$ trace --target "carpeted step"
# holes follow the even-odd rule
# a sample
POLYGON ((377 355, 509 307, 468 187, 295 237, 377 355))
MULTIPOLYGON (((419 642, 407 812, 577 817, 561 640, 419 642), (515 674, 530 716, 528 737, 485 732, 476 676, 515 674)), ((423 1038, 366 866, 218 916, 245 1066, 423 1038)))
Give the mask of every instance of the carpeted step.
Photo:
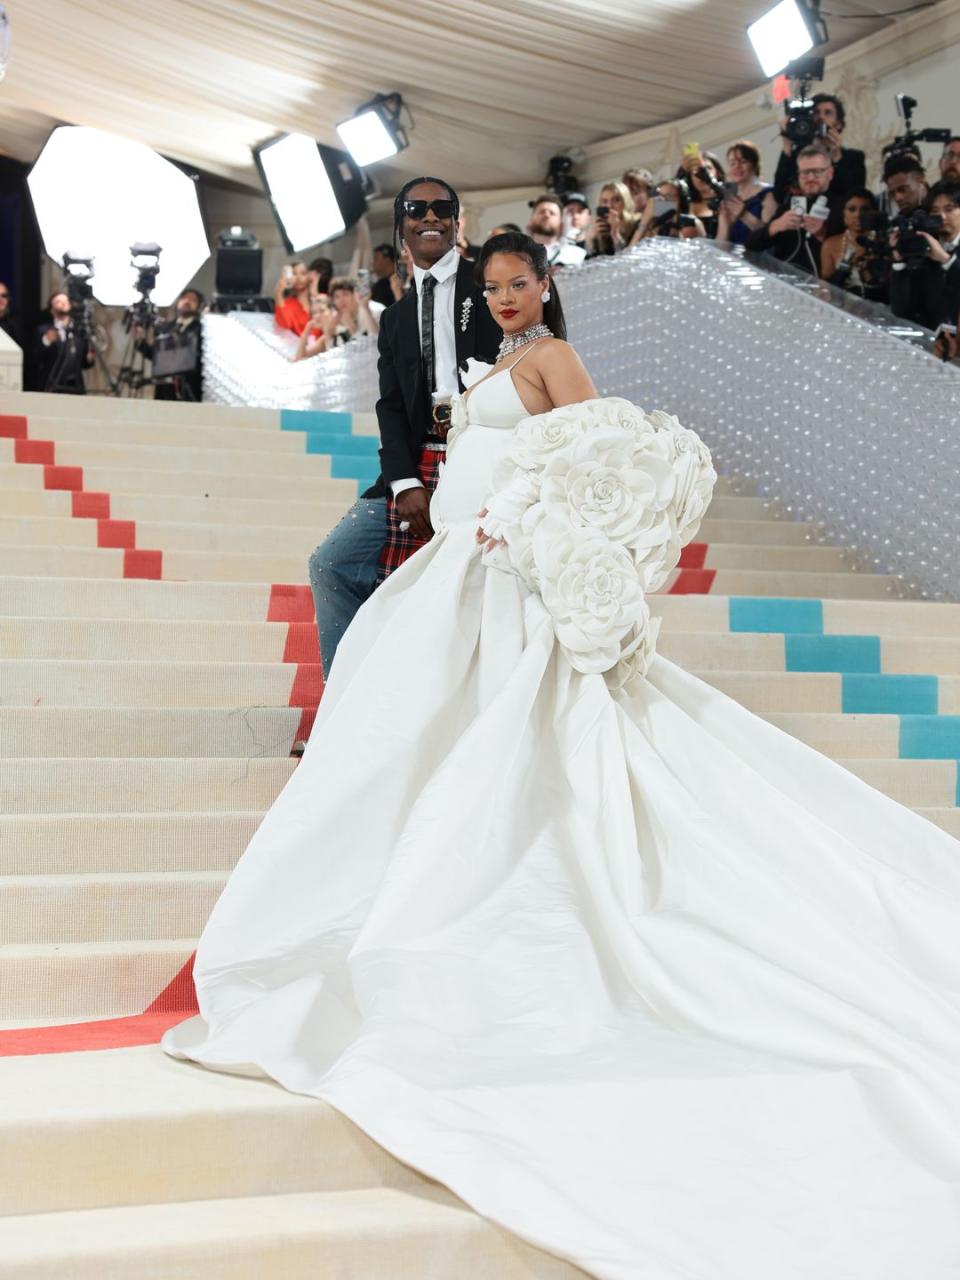
POLYGON ((888 674, 960 674, 960 642, 937 637, 807 636, 776 633, 730 632, 721 633, 676 631, 665 626, 658 644, 658 652, 687 669, 765 670, 770 671, 792 670, 877 671, 888 674))
POLYGON ((28 429, 30 438, 54 440, 59 448, 61 444, 134 445, 161 447, 167 449, 194 448, 213 449, 218 448, 231 452, 275 452, 289 455, 306 453, 302 434, 280 430, 277 426, 237 430, 234 426, 214 425, 180 420, 163 423, 103 420, 73 417, 46 418, 28 414, 28 429))
POLYGON ((413 1192, 389 1188, 237 1198, 48 1215, 46 1220, 15 1218, 5 1223, 5 1250, 0 1262, 0 1280, 40 1280, 69 1273, 71 1280, 102 1280, 110 1275, 129 1280, 157 1280, 159 1276, 201 1277, 205 1280, 261 1280, 265 1276, 282 1276, 284 1280, 323 1280, 327 1277, 387 1277, 391 1280, 449 1280, 453 1276, 469 1276, 471 1280, 588 1280, 583 1271, 526 1244, 477 1214, 442 1188, 418 1188, 413 1192))
POLYGON ((944 807, 942 808, 919 808, 917 812, 931 822, 940 827, 960 841, 960 808, 954 807, 944 807))
POLYGON ((211 1072, 191 1064, 172 1061, 153 1045, 109 1051, 0 1058, 0 1144, 17 1177, 3 1179, 0 1188, 0 1232, 8 1225, 9 1216, 101 1207, 294 1192, 428 1185, 428 1181, 392 1157, 334 1109, 321 1101, 289 1092, 265 1080, 211 1072), (105 1125, 111 1127, 111 1143, 100 1141, 105 1125), (138 1177, 130 1178, 130 1161, 136 1159, 138 1177))
POLYGON ((827 713, 806 711, 766 712, 763 718, 785 732, 833 759, 854 758, 872 758, 894 760, 899 758, 900 728, 900 717, 896 715, 827 713))
POLYGON ((899 586, 898 579, 885 575, 847 572, 843 573, 811 572, 777 570, 719 569, 713 581, 710 592, 730 596, 763 596, 813 598, 833 598, 849 600, 889 598, 899 586))
MULTIPOLYGON (((110 513, 112 519, 135 520, 141 529, 151 521, 169 530, 180 524, 225 526, 241 533, 263 526, 284 527, 308 532, 332 528, 345 512, 356 496, 353 491, 344 490, 342 498, 332 501, 285 502, 281 499, 246 498, 240 503, 236 499, 136 493, 110 495, 110 513)), ((0 489, 0 511, 8 516, 65 517, 72 515, 72 496, 71 491, 32 489, 0 489)), ((148 544, 141 534, 141 545, 167 545, 163 543, 148 544)))
POLYGON ((808 631, 813 634, 845 634, 920 637, 938 637, 956 642, 960 632, 960 604, 893 599, 878 601, 839 598, 819 600, 783 598, 762 599, 758 605, 748 597, 736 596, 732 599, 715 588, 710 595, 657 595, 650 598, 651 613, 662 618, 665 631, 718 633, 731 630, 731 609, 736 607, 741 614, 746 606, 747 624, 737 629, 760 632, 759 618, 764 620, 763 630, 775 633, 808 631))
POLYGON ((913 808, 946 808, 956 803, 958 792, 958 762, 951 760, 908 760, 840 759, 839 763, 873 787, 905 806, 913 808))
POLYGON ((188 962, 196 946, 195 938, 157 941, 63 944, 0 944, 0 1021, 31 1019, 66 1019, 83 1020, 135 1015, 148 1008, 188 962))
POLYGON ((29 813, 0 816, 0 876, 95 874, 118 872, 228 871, 235 865, 263 818, 263 808, 252 811, 121 813, 107 811, 92 813, 29 813))
POLYGON ((199 938, 214 905, 221 894, 228 874, 224 871, 150 872, 17 876, 0 876, 0 933, 5 945, 65 944, 150 941, 190 937, 199 938))
MULTIPOLYGON (((9 659, 94 659, 123 660, 132 658, 161 662, 197 660, 197 656, 221 661, 282 663, 289 632, 286 623, 262 622, 217 622, 187 619, 114 619, 50 617, 26 618, 0 618, 0 653, 9 659)), ((315 623, 297 623, 298 652, 314 651, 315 623)))
POLYGON ((277 409, 253 407, 239 407, 203 402, 187 404, 162 400, 121 398, 102 396, 71 397, 68 402, 61 394, 4 391, 0 392, 0 414, 25 415, 31 423, 38 424, 45 419, 60 420, 65 417, 132 423, 194 423, 232 428, 279 429, 281 414, 277 409))
MULTIPOLYGON (((279 450, 229 450, 221 448, 179 447, 133 443, 111 444, 88 442, 76 443, 68 441, 56 445, 55 454, 57 466, 72 466, 95 469, 102 468, 137 469, 145 473, 194 472, 219 475, 260 476, 272 483, 279 483, 294 476, 328 478, 331 474, 330 458, 322 454, 293 453, 279 450)), ((14 461, 15 441, 0 436, 0 464, 14 461)))
POLYGON ((762 714, 781 711, 860 712, 899 714, 956 715, 960 710, 960 677, 948 676, 843 674, 828 672, 780 672, 707 670, 694 673, 751 710, 762 714))
POLYGON ((813 524, 789 521, 784 519, 722 519, 709 514, 702 523, 696 537, 696 541, 710 543, 719 542, 746 545, 813 546, 828 545, 819 541, 816 535, 817 527, 813 524))
POLYGON ((296 762, 284 757, 268 759, 216 759, 162 758, 155 759, 21 758, 5 762, 0 779, 0 812, 7 814, 64 813, 130 813, 263 810, 271 805, 292 773, 296 762))
MULTIPOLYGON (((264 622, 271 604, 271 585, 262 583, 182 583, 129 579, 51 577, 47 579, 18 576, 0 576, 0 617, 42 616, 54 619, 76 618, 93 619, 165 619, 264 622)), ((290 599, 300 614, 307 605, 312 616, 312 604, 307 587, 298 584, 290 599)))
MULTIPOLYGON (((289 706, 293 683, 299 672, 296 663, 188 662, 122 662, 58 660, 13 660, 0 660, 0 686, 4 705, 25 707, 47 705, 57 707, 200 707, 289 706)), ((311 673, 319 695, 319 670, 305 672, 306 663, 299 668, 302 680, 311 673)))
POLYGON ((0 758, 51 757, 145 758, 150 757, 288 757, 303 714, 297 706, 250 706, 230 707, 177 707, 155 708, 129 707, 0 707, 0 758))

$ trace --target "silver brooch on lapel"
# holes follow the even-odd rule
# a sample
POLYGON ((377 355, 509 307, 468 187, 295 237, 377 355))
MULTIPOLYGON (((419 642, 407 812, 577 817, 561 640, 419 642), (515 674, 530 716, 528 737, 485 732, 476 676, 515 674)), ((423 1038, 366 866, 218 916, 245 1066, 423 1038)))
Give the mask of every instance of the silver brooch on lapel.
POLYGON ((473 299, 469 297, 463 301, 461 311, 460 324, 461 332, 465 333, 469 324, 471 312, 473 305, 473 299))

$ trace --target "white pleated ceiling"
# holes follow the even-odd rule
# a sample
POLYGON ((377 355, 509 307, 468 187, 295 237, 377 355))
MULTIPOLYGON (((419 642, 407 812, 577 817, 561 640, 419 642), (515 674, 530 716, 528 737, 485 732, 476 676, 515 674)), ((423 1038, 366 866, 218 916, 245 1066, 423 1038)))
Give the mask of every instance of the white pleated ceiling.
MULTIPOLYGON (((162 153, 249 186, 258 186, 249 148, 281 131, 302 131, 336 145, 335 123, 376 92, 402 91, 416 118, 410 148, 392 165, 376 166, 375 175, 387 191, 399 176, 438 171, 466 191, 538 182, 551 153, 676 118, 724 100, 762 81, 743 29, 771 0, 429 0, 296 0, 79 0, 6 0, 13 36, 11 64, 0 86, 0 151, 31 162, 55 123, 88 124, 142 140, 162 153)), ((882 21, 830 22, 835 47, 867 33, 882 21)), ((870 12, 857 0, 836 0, 843 13, 870 12)))

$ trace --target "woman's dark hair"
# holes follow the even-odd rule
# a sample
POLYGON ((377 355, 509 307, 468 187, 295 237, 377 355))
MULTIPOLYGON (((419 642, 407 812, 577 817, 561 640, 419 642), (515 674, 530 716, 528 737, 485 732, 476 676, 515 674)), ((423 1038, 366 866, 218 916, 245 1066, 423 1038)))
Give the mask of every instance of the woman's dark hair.
POLYGON ((549 274, 546 249, 523 232, 510 231, 490 238, 483 245, 475 269, 475 282, 482 290, 484 286, 486 266, 493 255, 500 253, 521 257, 531 266, 538 280, 545 281, 549 286, 550 298, 544 305, 544 322, 555 337, 565 340, 567 335, 565 320, 556 282, 549 274))
POLYGON ((877 209, 877 201, 873 192, 866 188, 857 188, 845 192, 842 202, 842 208, 853 198, 859 198, 867 201, 871 209, 877 209))
MULTIPOLYGON (((716 154, 708 151, 701 151, 702 160, 709 161, 714 167, 719 182, 726 182, 725 168, 716 154)), ((681 164, 676 171, 675 177, 686 181, 688 186, 692 186, 692 176, 681 164)))
POLYGON ((460 217, 460 201, 457 191, 446 181, 437 177, 427 176, 420 176, 407 181, 396 195, 394 202, 394 214, 393 245, 396 253, 398 244, 402 237, 401 233, 404 214, 403 206, 409 192, 413 187, 423 184, 433 184, 443 187, 447 192, 454 205, 453 220, 455 224, 460 217))
POLYGON ((740 158, 751 165, 755 176, 759 177, 761 173, 761 156, 758 148, 749 140, 741 139, 731 144, 727 150, 728 158, 731 153, 738 154, 740 158))

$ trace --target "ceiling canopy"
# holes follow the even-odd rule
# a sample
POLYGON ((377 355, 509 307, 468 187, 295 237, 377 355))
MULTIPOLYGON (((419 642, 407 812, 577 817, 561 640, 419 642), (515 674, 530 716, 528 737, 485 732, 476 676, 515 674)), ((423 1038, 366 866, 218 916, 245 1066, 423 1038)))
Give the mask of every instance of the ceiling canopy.
MULTIPOLYGON (((401 91, 415 118, 409 151, 372 171, 385 190, 413 172, 439 172, 465 191, 528 184, 542 178, 550 154, 680 117, 760 84, 762 78, 744 34, 745 25, 769 7, 769 0, 498 0, 290 0, 167 0, 162 4, 114 0, 7 0, 13 43, 7 76, 0 84, 0 151, 31 162, 56 123, 91 125, 142 141, 166 155, 251 187, 259 186, 249 148, 281 131, 304 132, 336 146, 335 123, 377 92, 401 91)), ((846 23, 831 19, 832 48, 868 33, 884 20, 846 23)), ((844 0, 844 13, 870 13, 858 0, 844 0)))

